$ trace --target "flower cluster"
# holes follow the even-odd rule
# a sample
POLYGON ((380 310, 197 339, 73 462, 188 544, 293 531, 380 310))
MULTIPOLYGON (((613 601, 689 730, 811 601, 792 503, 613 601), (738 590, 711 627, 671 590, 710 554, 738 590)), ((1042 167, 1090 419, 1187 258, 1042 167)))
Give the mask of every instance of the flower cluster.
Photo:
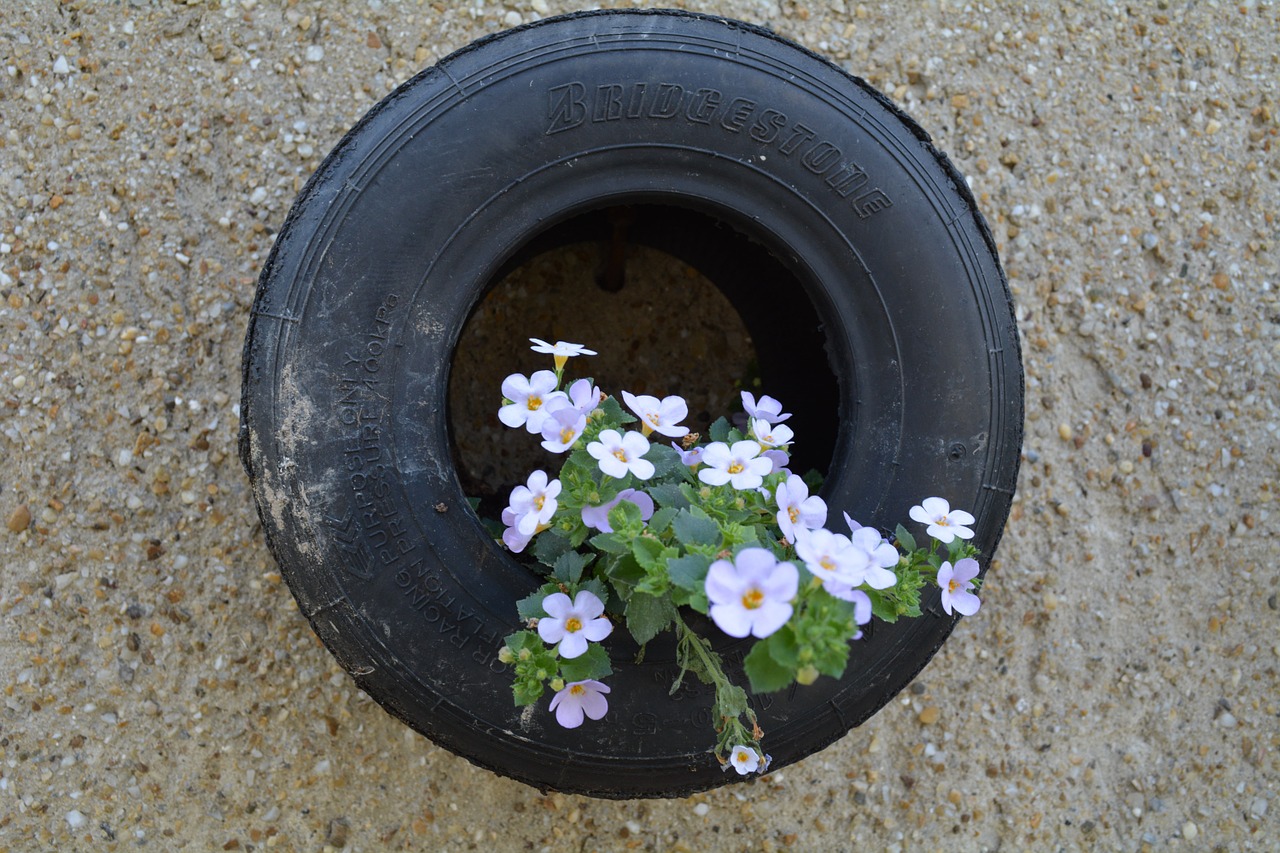
POLYGON ((513 695, 518 705, 534 704, 551 689, 550 712, 569 729, 606 716, 612 663, 603 642, 621 624, 641 647, 664 630, 676 633, 679 671, 673 693, 688 672, 714 687, 711 719, 716 721, 715 758, 739 774, 764 773, 771 759, 761 748, 762 733, 742 687, 732 683, 710 641, 685 620, 689 611, 705 614, 724 635, 755 640, 743 666, 752 691, 761 694, 844 674, 853 641, 875 617, 886 622, 922 614, 921 597, 931 580, 944 614, 973 615, 979 608, 977 552, 970 546, 975 518, 938 497, 927 498, 908 512, 932 540, 924 548, 900 525, 891 539, 841 513, 847 533, 828 529, 828 506, 815 491, 821 480, 814 474, 799 476, 788 468, 795 434, 779 400, 743 391, 739 427, 722 418, 710 425, 705 443, 685 425, 689 407, 679 395, 660 397, 621 391, 621 403, 584 378, 565 385, 567 359, 595 353, 577 344, 532 339, 535 351, 555 357, 555 369, 507 376, 498 415, 503 424, 541 437, 544 449, 563 458, 557 477, 538 469, 512 491, 502 517, 501 539, 512 553, 530 553, 542 566, 547 582, 516 606, 525 627, 507 637, 499 658, 514 668, 513 695))

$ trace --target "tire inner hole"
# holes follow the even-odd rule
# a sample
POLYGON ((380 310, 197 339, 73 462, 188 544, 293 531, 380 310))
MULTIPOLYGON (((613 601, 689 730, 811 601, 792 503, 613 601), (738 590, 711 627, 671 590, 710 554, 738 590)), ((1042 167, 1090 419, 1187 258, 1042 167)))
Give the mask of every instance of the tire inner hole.
POLYGON ((621 399, 621 391, 658 396, 680 394, 690 406, 686 426, 704 435, 714 419, 742 412, 740 390, 777 397, 794 416, 788 423, 796 432, 792 470, 827 469, 837 433, 838 389, 826 359, 819 319, 799 279, 762 245, 715 217, 673 205, 615 205, 580 214, 539 233, 499 268, 462 330, 451 366, 448 413, 454 462, 464 494, 480 499, 479 515, 497 519, 512 489, 540 467, 553 477, 563 458, 540 447, 541 437, 502 425, 497 416, 505 376, 552 368, 552 357, 530 351, 529 337, 583 344, 599 355, 569 359, 565 381, 589 376, 606 393, 621 399))

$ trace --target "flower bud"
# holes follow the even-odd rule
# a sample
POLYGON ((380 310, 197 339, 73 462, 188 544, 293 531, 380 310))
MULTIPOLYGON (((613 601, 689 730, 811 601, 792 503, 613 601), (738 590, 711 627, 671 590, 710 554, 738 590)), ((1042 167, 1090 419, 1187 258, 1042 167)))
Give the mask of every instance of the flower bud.
POLYGON ((514 652, 509 647, 504 645, 499 649, 497 657, 501 663, 508 664, 513 663, 516 659, 514 652))
POLYGON ((538 669, 535 674, 535 677, 540 681, 545 680, 548 676, 548 672, 544 669, 538 669))
POLYGON ((814 665, 807 665, 800 668, 796 676, 797 683, 803 685, 811 685, 816 681, 820 673, 814 665))
POLYGON ((550 682, 550 686, 552 690, 558 692, 564 689, 565 685, 563 678, 557 677, 550 682))
POLYGON ((530 650, 526 648, 522 648, 518 654, 518 659, 521 661, 525 661, 529 660, 533 656, 530 650))

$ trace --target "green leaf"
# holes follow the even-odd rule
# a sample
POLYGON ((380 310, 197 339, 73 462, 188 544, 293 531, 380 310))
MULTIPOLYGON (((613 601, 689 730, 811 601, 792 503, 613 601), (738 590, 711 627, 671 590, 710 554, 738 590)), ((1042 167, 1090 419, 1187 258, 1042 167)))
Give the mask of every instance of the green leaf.
POLYGON ((667 564, 667 570, 671 583, 678 588, 691 592, 699 592, 704 589, 706 576, 712 561, 709 557, 694 553, 691 553, 669 560, 667 564))
POLYGON ((628 542, 611 533, 612 534, 599 534, 593 537, 589 541, 591 546, 602 552, 617 555, 631 554, 631 547, 628 542))
POLYGON ((645 572, 629 552, 615 560, 606 568, 605 573, 609 580, 622 598, 629 597, 632 589, 644 579, 645 572))
POLYGON ((654 513, 647 525, 647 529, 655 535, 660 535, 665 532, 676 515, 678 510, 669 506, 665 506, 654 513))
POLYGON ((615 533, 625 535, 635 535, 643 528, 642 512, 639 506, 631 501, 622 500, 608 512, 608 523, 615 533))
POLYGON ((556 561, 552 575, 558 580, 567 584, 576 584, 579 580, 585 567, 592 561, 592 557, 574 551, 570 551, 561 555, 556 561))
POLYGON ((542 607, 542 601, 548 595, 560 591, 558 586, 552 582, 544 585, 531 595, 517 602, 517 610, 520 620, 544 618, 547 614, 542 607))
POLYGON ((637 643, 643 645, 670 625, 673 611, 671 605, 662 598, 638 592, 629 599, 626 611, 626 620, 628 629, 637 643))
POLYGON ((795 674, 793 670, 778 663, 769 653, 765 643, 758 641, 744 659, 744 670, 750 682, 752 691, 756 693, 765 693, 778 691, 788 686, 793 680, 795 674))
POLYGON ((545 689, 542 681, 524 679, 513 682, 513 698, 515 706, 524 706, 536 703, 541 697, 545 689))
POLYGON ((909 552, 917 549, 916 541, 903 525, 899 524, 895 530, 895 535, 902 548, 909 552))
POLYGON ((789 625, 785 625, 761 643, 766 644, 768 653, 773 660, 780 665, 794 671, 799 665, 799 643, 794 631, 789 625))
POLYGON ((728 419, 722 416, 712 423, 708 432, 712 441, 724 442, 728 440, 731 428, 731 424, 728 419))
POLYGON ((648 572, 665 572, 666 566, 665 547, 661 541, 653 537, 647 536, 641 536, 632 541, 631 550, 637 562, 648 572))
POLYGON ((679 484, 664 483, 651 487, 647 490, 650 496, 660 505, 667 508, 682 509, 690 507, 690 501, 679 484))
POLYGON ((666 444, 652 443, 643 458, 654 464, 655 468, 654 478, 661 480, 680 471, 684 466, 679 453, 673 448, 666 444))
POLYGON ((597 643, 589 643, 587 652, 576 658, 570 660, 560 659, 560 675, 567 682, 574 682, 602 678, 611 674, 612 670, 608 656, 603 646, 597 643))
POLYGON ((532 551, 535 557, 544 564, 553 568, 560 556, 572 550, 571 541, 554 530, 548 530, 536 538, 532 551))
POLYGON ((677 540, 684 545, 708 545, 715 546, 719 544, 721 536, 719 525, 696 506, 689 510, 681 510, 672 522, 672 530, 677 540))
POLYGON ((598 407, 603 413, 604 420, 613 425, 623 425, 636 422, 637 418, 633 416, 622 407, 618 400, 609 395, 598 407))
POLYGON ((604 583, 597 578, 593 577, 578 584, 574 591, 575 595, 579 591, 588 591, 595 595, 602 602, 608 602, 608 591, 604 583))

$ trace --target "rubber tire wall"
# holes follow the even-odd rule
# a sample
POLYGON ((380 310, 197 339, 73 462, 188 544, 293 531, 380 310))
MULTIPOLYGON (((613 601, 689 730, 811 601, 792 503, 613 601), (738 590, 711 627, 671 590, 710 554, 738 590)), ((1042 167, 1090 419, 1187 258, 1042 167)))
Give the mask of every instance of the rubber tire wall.
MULTIPOLYGON (((617 643, 609 715, 575 730, 560 729, 542 704, 524 717, 511 701, 509 672, 495 659, 502 637, 517 627, 513 603, 533 589, 537 579, 488 536, 466 503, 450 458, 446 401, 453 350, 468 316, 499 270, 546 229, 593 209, 620 204, 667 205, 707 215, 764 248, 801 284, 791 292, 750 295, 770 307, 746 318, 756 341, 768 340, 770 319, 801 305, 820 325, 799 331, 780 319, 772 351, 784 365, 789 341, 813 344, 837 384, 837 398, 817 401, 839 417, 825 494, 835 525, 843 508, 865 523, 893 526, 920 498, 937 493, 978 516, 976 544, 988 558, 996 548, 1011 503, 1021 448, 1023 390, 1019 346, 1006 285, 988 232, 963 181, 922 131, 869 86, 794 44, 745 24, 679 12, 593 12, 545 21, 477 42, 410 80, 377 105, 332 151, 294 204, 261 274, 244 356, 241 449, 270 548, 312 628, 365 692, 412 727, 474 763, 536 786, 603 797, 678 796, 733 781, 706 752, 712 741, 706 688, 690 683, 672 697, 673 650, 655 641, 641 666, 617 643)), ((924 618, 875 627, 853 650, 845 677, 754 699, 776 768, 823 748, 882 707, 927 663, 954 626, 929 591, 924 618)), ((718 647, 734 672, 749 645, 726 638, 718 647)), ((790 403, 786 383, 765 388, 790 403)))

